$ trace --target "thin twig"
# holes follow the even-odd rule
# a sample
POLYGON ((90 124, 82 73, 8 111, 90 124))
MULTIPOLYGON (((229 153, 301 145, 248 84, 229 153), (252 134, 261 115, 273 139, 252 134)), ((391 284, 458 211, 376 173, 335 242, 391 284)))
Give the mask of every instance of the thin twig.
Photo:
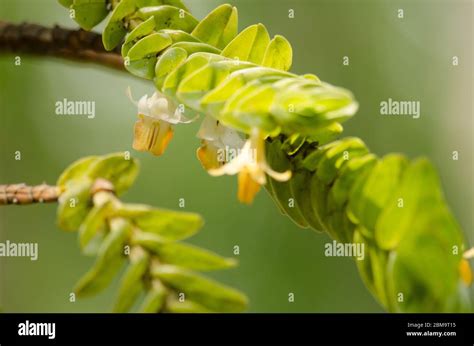
POLYGON ((44 55, 64 58, 77 61, 90 62, 99 64, 119 70, 124 70, 123 60, 120 54, 119 48, 109 52, 104 49, 100 34, 92 32, 85 31, 81 29, 77 30, 66 29, 58 26, 51 28, 36 24, 27 23, 15 24, 4 21, 0 21, 0 53, 44 55))
POLYGON ((55 202, 58 200, 60 193, 59 187, 45 184, 30 186, 22 183, 20 184, 14 184, 0 185, 0 205, 17 204, 27 204, 40 203, 55 202))

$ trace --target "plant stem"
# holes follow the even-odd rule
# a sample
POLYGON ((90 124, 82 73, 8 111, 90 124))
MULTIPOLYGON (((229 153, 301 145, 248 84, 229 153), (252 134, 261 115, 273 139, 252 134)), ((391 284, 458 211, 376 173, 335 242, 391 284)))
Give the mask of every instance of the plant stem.
POLYGON ((30 186, 22 183, 20 184, 14 184, 0 185, 0 205, 17 204, 23 205, 26 204, 41 203, 56 202, 60 194, 60 189, 56 186, 51 186, 43 183, 42 185, 30 186))
POLYGON ((75 30, 67 29, 57 26, 51 28, 36 24, 27 23, 15 24, 4 21, 0 21, 0 54, 10 53, 15 54, 23 54, 42 55, 58 57, 83 62, 91 62, 115 69, 124 71, 123 60, 118 48, 109 52, 105 50, 102 44, 101 34, 85 31, 81 29, 75 30))

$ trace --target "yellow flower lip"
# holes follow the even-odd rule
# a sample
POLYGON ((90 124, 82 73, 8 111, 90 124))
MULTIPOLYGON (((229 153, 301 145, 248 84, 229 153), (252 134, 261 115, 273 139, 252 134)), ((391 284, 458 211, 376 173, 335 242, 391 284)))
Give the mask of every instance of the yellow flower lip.
POLYGON ((157 91, 150 97, 147 95, 142 96, 138 102, 133 99, 130 88, 126 91, 130 99, 138 107, 138 119, 135 124, 134 131, 133 148, 138 151, 147 151, 157 156, 162 155, 166 149, 173 136, 173 132, 172 125, 180 123, 188 123, 194 121, 185 118, 182 113, 181 108, 173 106, 168 99, 157 91))
POLYGON ((163 154, 173 136, 173 132, 172 128, 169 124, 140 115, 134 126, 134 138, 132 148, 138 151, 146 151, 150 152, 156 156, 159 156, 163 154))
POLYGON ((463 281, 466 286, 470 286, 472 284, 473 278, 472 271, 469 264, 468 259, 467 261, 464 257, 460 262, 459 267, 459 271, 462 282, 463 281))
POLYGON ((260 189, 261 185, 253 180, 249 172, 245 169, 238 174, 238 198, 241 203, 248 204, 252 203, 256 195, 260 189))
POLYGON ((204 169, 208 170, 213 169, 215 169, 221 166, 221 164, 218 159, 217 148, 210 145, 205 141, 203 141, 202 145, 197 149, 196 153, 197 157, 204 169))

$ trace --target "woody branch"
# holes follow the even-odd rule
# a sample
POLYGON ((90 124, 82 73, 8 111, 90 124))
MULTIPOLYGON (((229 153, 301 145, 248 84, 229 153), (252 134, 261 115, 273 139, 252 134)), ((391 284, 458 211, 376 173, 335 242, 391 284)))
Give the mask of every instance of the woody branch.
POLYGON ((84 62, 91 62, 112 68, 118 70, 124 70, 123 60, 118 49, 109 52, 105 50, 102 44, 101 35, 97 33, 85 31, 81 29, 68 29, 57 26, 51 28, 36 24, 26 23, 16 24, 0 20, 0 54, 10 53, 15 54, 41 55, 57 57, 84 62))

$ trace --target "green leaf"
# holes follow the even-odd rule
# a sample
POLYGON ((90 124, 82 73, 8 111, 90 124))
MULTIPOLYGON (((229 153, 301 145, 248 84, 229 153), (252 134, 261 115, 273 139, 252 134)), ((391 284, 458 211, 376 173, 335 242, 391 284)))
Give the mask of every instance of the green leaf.
POLYGON ((180 301, 179 300, 175 298, 176 299, 169 299, 167 302, 166 309, 168 312, 175 313, 210 313, 215 312, 197 303, 190 300, 180 301))
POLYGON ((357 184, 353 188, 350 198, 350 202, 348 208, 353 217, 354 222, 361 223, 369 230, 374 230, 377 220, 387 201, 392 195, 394 191, 399 185, 402 174, 408 163, 407 159, 401 155, 396 154, 392 154, 386 156, 380 160, 370 173, 370 175, 363 180, 359 180, 357 184))
POLYGON ((265 27, 261 24, 257 24, 248 27, 240 33, 226 46, 222 52, 222 55, 229 58, 252 62, 257 64, 261 64, 264 57, 265 52, 270 41, 269 35, 265 27))
POLYGON ((89 156, 80 159, 74 162, 65 169, 58 179, 56 185, 62 189, 65 189, 67 184, 71 182, 76 180, 80 180, 85 177, 87 177, 89 169, 91 168, 93 164, 99 160, 99 156, 89 156))
POLYGON ((59 3, 63 6, 67 8, 71 8, 69 7, 73 4, 73 0, 58 0, 59 3))
POLYGON ((188 8, 184 5, 182 0, 162 0, 163 4, 168 5, 174 6, 189 12, 188 8))
POLYGON ((182 80, 176 92, 176 95, 178 99, 187 105, 197 110, 200 110, 200 100, 204 95, 215 87, 225 78, 234 71, 245 68, 250 66, 246 63, 242 63, 236 64, 232 61, 225 60, 221 61, 212 62, 200 68, 182 80))
MULTIPOLYGON (((271 184, 273 191, 281 207, 293 221, 301 227, 307 228, 308 224, 302 214, 298 206, 295 202, 295 197, 291 189, 291 185, 289 181, 279 182, 267 175, 268 184, 271 184)), ((283 172, 292 169, 291 164, 281 149, 281 143, 279 140, 275 140, 271 143, 267 144, 267 160, 270 167, 277 172, 283 172)))
POLYGON ((354 157, 358 157, 368 153, 367 147, 365 145, 359 138, 349 137, 338 142, 335 146, 330 148, 325 152, 318 165, 316 173, 323 183, 329 184, 334 180, 341 167, 354 157))
POLYGON ((173 43, 184 42, 190 42, 202 43, 196 38, 190 34, 186 32, 181 30, 167 29, 163 29, 158 32, 161 33, 165 34, 168 36, 172 39, 173 43))
POLYGON ((124 64, 125 67, 129 72, 138 77, 150 80, 152 80, 154 76, 154 68, 158 58, 154 56, 150 56, 145 58, 133 61, 129 61, 129 62, 124 64))
POLYGON ((239 312, 245 309, 247 304, 247 298, 240 292, 232 288, 228 287, 189 271, 170 265, 160 265, 152 268, 152 275, 163 281, 166 285, 171 287, 179 292, 185 293, 185 299, 188 299, 216 312, 239 312))
POLYGON ((138 60, 151 55, 155 55, 165 49, 172 44, 172 39, 168 35, 161 33, 152 33, 141 39, 132 46, 128 52, 127 56, 131 61, 138 60))
POLYGON ((238 27, 238 16, 237 9, 228 4, 225 4, 218 7, 208 14, 195 28, 192 33, 192 35, 201 41, 215 47, 222 49, 237 35, 238 27))
POLYGON ((311 198, 311 192, 308 187, 307 182, 311 180, 311 172, 304 170, 293 171, 292 177, 290 181, 291 195, 293 195, 297 206, 305 220, 314 230, 320 232, 324 230, 324 229, 317 215, 314 211, 312 207, 311 198))
POLYGON ((140 39, 154 32, 155 27, 155 23, 154 18, 150 17, 149 19, 143 22, 137 26, 128 34, 122 47, 121 52, 122 56, 127 56, 128 52, 133 45, 140 39))
POLYGON ((147 7, 152 6, 168 5, 176 7, 188 11, 187 7, 183 4, 182 0, 135 0, 136 2, 136 7, 139 8, 147 7))
POLYGON ((188 12, 183 9, 178 8, 174 6, 166 5, 160 6, 153 6, 140 8, 136 13, 137 17, 143 20, 147 20, 149 17, 154 17, 155 21, 155 30, 168 29, 175 29, 182 30, 189 33, 193 30, 198 23, 197 19, 195 18, 188 12))
POLYGON ((303 146, 306 142, 306 137, 304 137, 298 134, 295 134, 282 140, 282 144, 281 149, 286 155, 292 156, 296 154, 303 146))
MULTIPOLYGON (((437 206, 433 203, 428 207, 421 209, 412 220, 409 232, 405 233, 402 241, 390 260, 388 275, 389 281, 389 296, 398 311, 407 312, 453 312, 454 307, 458 306, 459 311, 466 311, 470 307, 461 305, 468 303, 462 301, 459 292, 459 264, 462 256, 461 252, 453 252, 454 247, 461 248, 462 240, 459 227, 450 213, 444 206, 437 206), (398 292, 403 292, 403 302, 398 302, 398 292)), ((424 166, 423 161, 419 161, 413 166, 424 166)))
POLYGON ((370 253, 375 289, 377 293, 377 297, 384 307, 386 308, 392 303, 389 303, 387 293, 388 295, 387 280, 387 267, 388 253, 374 246, 372 246, 365 250, 365 251, 370 253))
MULTIPOLYGON (((372 261, 369 250, 365 251, 365 255, 363 260, 357 261, 356 262, 357 267, 362 280, 365 285, 374 296, 378 299, 376 290, 374 284, 374 280, 372 268, 372 261)), ((367 240, 363 236, 361 230, 360 232, 360 227, 354 230, 353 239, 353 243, 357 246, 363 245, 365 250, 367 250, 370 246, 367 240)))
POLYGON ((106 0, 74 0, 71 8, 75 11, 74 15, 74 19, 82 28, 86 30, 90 30, 102 21, 106 17, 108 13, 106 0))
POLYGON ((111 228, 109 233, 105 238, 99 250, 98 256, 96 261, 92 268, 79 280, 74 290, 79 298, 80 297, 89 296, 97 293, 107 287, 119 270, 123 262, 124 245, 131 231, 130 223, 122 219, 113 219, 111 222, 111 228))
POLYGON ((245 133, 250 133, 253 128, 259 128, 262 133, 266 135, 276 135, 280 130, 274 119, 268 111, 275 95, 274 89, 263 80, 256 80, 249 83, 245 86, 237 91, 226 103, 224 108, 221 112, 219 119, 225 124, 245 133))
POLYGON ((208 44, 199 42, 177 42, 172 45, 173 48, 179 48, 184 49, 187 53, 189 55, 199 52, 204 52, 216 54, 220 54, 221 52, 220 50, 208 44))
POLYGON ((143 248, 152 249, 162 244, 167 243, 174 241, 160 236, 154 233, 147 232, 143 232, 137 229, 136 230, 133 235, 131 241, 133 245, 139 245, 143 247, 143 248))
POLYGON ((265 66, 281 70, 287 71, 291 68, 292 62, 292 48, 290 44, 286 38, 277 34, 270 42, 266 49, 262 63, 261 62, 262 66, 265 66))
POLYGON ((167 293, 166 289, 161 282, 157 279, 152 279, 151 286, 148 291, 143 301, 139 311, 143 313, 156 313, 160 311, 164 305, 167 293))
POLYGON ((321 160, 325 154, 328 149, 336 147, 338 143, 341 143, 339 141, 335 141, 333 142, 327 143, 326 145, 317 147, 317 148, 312 151, 303 159, 302 163, 302 167, 310 171, 315 172, 321 160))
POLYGON ((106 50, 110 51, 114 49, 122 40, 125 36, 127 32, 124 24, 123 19, 128 16, 135 12, 136 8, 135 6, 136 0, 121 0, 112 12, 108 20, 103 32, 102 37, 103 44, 106 50))
POLYGON ((359 106, 354 100, 353 96, 349 91, 312 80, 300 77, 296 78, 283 79, 273 85, 276 91, 276 95, 270 111, 275 118, 278 124, 284 129, 284 133, 288 134, 299 133, 306 136, 314 136, 323 128, 335 122, 342 122, 353 116, 359 106))
POLYGON ((174 47, 166 50, 162 55, 158 61, 155 66, 155 85, 158 90, 162 90, 163 85, 165 80, 168 76, 174 70, 185 61, 188 55, 185 49, 179 48, 174 48, 174 47))
POLYGON ((116 312, 125 312, 129 311, 144 288, 143 277, 147 271, 150 257, 146 251, 139 247, 132 247, 130 254, 130 262, 124 275, 123 276, 121 281, 117 299, 116 299, 113 311, 116 312))
POLYGON ((145 239, 139 237, 135 238, 135 242, 145 247, 156 254, 159 258, 161 262, 200 271, 206 271, 224 269, 236 266, 236 260, 229 258, 224 258, 210 251, 206 250, 190 245, 178 243, 165 243, 159 239, 153 241, 149 238, 145 239))
POLYGON ((199 214, 184 212, 178 212, 170 210, 151 208, 145 205, 135 204, 126 204, 117 208, 114 215, 132 219, 133 223, 140 229, 145 232, 151 232, 167 240, 180 240, 189 237, 197 232, 202 226, 204 222, 202 218, 199 214))
MULTIPOLYGON (((317 216, 321 224, 326 231, 330 231, 329 227, 325 223, 326 218, 328 214, 328 203, 327 205, 328 194, 330 187, 326 184, 320 180, 317 174, 313 174, 312 178, 309 185, 311 196, 311 201, 313 209, 317 216)), ((341 240, 340 234, 331 234, 337 241, 341 240)))
POLYGON ((165 80, 163 87, 163 92, 171 98, 175 98, 177 88, 183 79, 190 75, 200 68, 213 61, 223 60, 224 58, 222 56, 210 53, 195 53, 186 60, 186 63, 181 64, 177 69, 173 70, 165 80))
POLYGON ((359 179, 365 179, 366 173, 376 164, 377 160, 376 156, 372 154, 369 154, 352 158, 347 164, 343 166, 333 186, 331 187, 328 198, 328 205, 330 212, 334 210, 341 210, 345 205, 348 202, 350 193, 355 183, 359 179))
POLYGON ((378 245, 384 249, 388 250, 396 247, 407 233, 411 231, 412 226, 414 222, 419 216, 421 210, 428 210, 434 206, 444 203, 442 197, 439 179, 435 170, 427 159, 418 159, 409 165, 405 170, 398 188, 387 201, 384 209, 378 219, 375 230, 375 237, 378 245))
POLYGON ((113 185, 118 196, 129 188, 133 183, 138 173, 138 162, 134 159, 131 158, 127 159, 125 153, 115 153, 100 157, 100 159, 96 161, 89 171, 88 175, 93 180, 100 178, 107 180, 113 184, 113 185))
POLYGON ((67 231, 77 231, 83 221, 92 207, 92 204, 90 190, 92 185, 92 181, 84 177, 83 179, 75 181, 74 184, 71 184, 64 193, 62 193, 59 199, 59 205, 57 211, 57 221, 60 228, 67 231))
POLYGON ((80 226, 79 231, 79 240, 80 246, 84 253, 89 254, 93 254, 95 251, 95 244, 91 247, 89 246, 94 238, 98 236, 100 232, 101 233, 105 232, 106 228, 107 217, 109 217, 113 209, 114 204, 112 200, 108 200, 99 205, 95 205, 90 211, 80 226))
POLYGON ((343 128, 341 124, 337 122, 333 122, 326 126, 315 130, 311 132, 311 133, 307 138, 312 140, 318 142, 319 145, 324 145, 332 141, 336 140, 342 132, 343 128))
POLYGON ((205 111, 213 114, 217 118, 227 101, 239 91, 248 83, 254 80, 259 82, 261 84, 268 83, 285 76, 292 76, 285 72, 267 68, 254 66, 256 67, 234 71, 224 80, 212 90, 203 97, 200 104, 205 111))

